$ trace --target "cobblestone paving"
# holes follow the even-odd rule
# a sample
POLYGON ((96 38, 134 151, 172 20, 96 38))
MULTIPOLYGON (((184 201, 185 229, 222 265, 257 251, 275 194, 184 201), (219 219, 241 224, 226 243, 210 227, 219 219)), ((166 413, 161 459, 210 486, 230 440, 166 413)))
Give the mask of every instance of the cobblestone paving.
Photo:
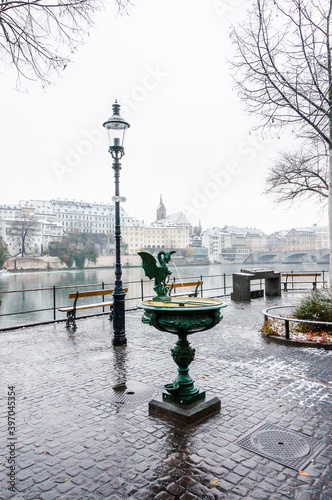
MULTIPOLYGON (((182 427, 166 420, 149 417, 147 404, 115 405, 106 401, 102 393, 118 383, 140 382, 157 389, 176 378, 176 367, 169 352, 177 337, 141 324, 141 311, 128 312, 126 320, 128 344, 127 348, 112 348, 111 343, 111 325, 105 316, 78 321, 76 334, 69 334, 63 323, 24 329, 0 334, 0 410, 0 497, 30 500, 78 499, 147 500, 247 499, 258 500, 332 500, 332 352, 318 349, 300 349, 268 343, 262 339, 258 331, 263 319, 261 311, 272 302, 259 299, 248 304, 234 304, 229 301, 222 322, 213 330, 191 336, 190 341, 196 349, 196 356, 190 371, 196 385, 222 401, 221 413, 193 426, 182 427), (266 422, 317 439, 326 446, 304 470, 303 474, 240 447, 237 442, 245 433, 266 422), (7 404, 7 386, 15 385, 16 397, 17 457, 16 492, 8 491, 7 404)), ((289 294, 283 302, 295 300, 295 294, 289 294)))

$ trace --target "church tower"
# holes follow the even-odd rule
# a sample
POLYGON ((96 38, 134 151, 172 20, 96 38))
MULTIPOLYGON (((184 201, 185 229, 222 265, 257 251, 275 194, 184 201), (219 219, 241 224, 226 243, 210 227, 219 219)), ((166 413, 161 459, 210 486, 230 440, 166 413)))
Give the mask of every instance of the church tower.
POLYGON ((166 219, 166 208, 164 204, 163 203, 162 199, 162 195, 160 195, 160 202, 157 208, 157 213, 156 211, 157 216, 156 220, 158 221, 159 220, 166 219))

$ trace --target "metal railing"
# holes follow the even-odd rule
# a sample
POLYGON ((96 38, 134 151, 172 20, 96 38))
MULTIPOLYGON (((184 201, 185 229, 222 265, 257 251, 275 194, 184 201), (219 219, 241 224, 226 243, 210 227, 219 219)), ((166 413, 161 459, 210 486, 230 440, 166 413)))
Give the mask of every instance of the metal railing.
MULTIPOLYGON (((55 286, 40 288, 0 291, 0 298, 2 302, 0 309, 0 331, 67 320, 64 314, 59 312, 57 308, 73 305, 68 300, 69 291, 83 289, 97 289, 114 288, 115 283, 100 282, 98 283, 77 284, 62 286, 55 286)), ((222 274, 187 276, 182 279, 175 277, 170 281, 177 283, 196 280, 204 281, 200 289, 200 295, 208 297, 224 297, 230 295, 233 289, 232 274, 222 274)), ((153 288, 153 281, 144 279, 129 281, 123 281, 123 286, 129 288, 126 297, 126 309, 136 309, 137 302, 150 298, 154 295, 153 288)), ((78 319, 107 313, 103 307, 103 312, 99 313, 94 312, 90 314, 82 313, 77 315, 78 319)), ((262 280, 253 280, 252 285, 253 289, 262 287, 262 280)), ((324 286, 326 271, 320 271, 323 279, 317 283, 324 286)), ((81 304, 88 303, 88 299, 82 299, 81 304)), ((296 290, 294 281, 292 290, 296 290)))
POLYGON ((272 314, 268 311, 279 309, 292 308, 296 307, 293 305, 288 306, 274 306, 266 309, 262 312, 264 315, 264 320, 265 322, 270 319, 274 319, 284 321, 285 327, 285 336, 286 340, 290 340, 290 323, 299 323, 329 326, 332 327, 332 322, 326 322, 310 320, 296 319, 296 318, 280 316, 278 315, 272 314))

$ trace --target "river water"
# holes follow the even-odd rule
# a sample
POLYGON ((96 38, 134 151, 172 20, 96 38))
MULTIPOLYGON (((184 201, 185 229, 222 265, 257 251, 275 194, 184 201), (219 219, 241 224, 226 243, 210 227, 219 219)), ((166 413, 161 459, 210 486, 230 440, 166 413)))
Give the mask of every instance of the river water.
MULTIPOLYGON (((68 298, 69 293, 77 290, 78 285, 85 285, 84 290, 101 288, 101 284, 105 283, 105 288, 113 288, 114 278, 114 268, 105 268, 101 269, 69 270, 61 271, 20 273, 0 273, 0 300, 2 301, 0 309, 0 328, 4 328, 33 323, 52 320, 54 313, 54 297, 55 299, 55 308, 73 303, 68 298), (42 309, 50 309, 47 311, 39 311, 42 309), (10 315, 17 312, 21 314, 10 315), (69 287, 60 289, 57 287, 69 287), (4 293, 10 291, 14 293, 4 293)), ((204 296, 216 296, 231 293, 232 279, 232 274, 246 267, 256 268, 260 265, 228 264, 217 264, 201 266, 181 266, 176 269, 171 263, 169 268, 172 272, 171 278, 175 277, 178 282, 180 277, 186 279, 203 277, 204 285, 204 296)), ((142 279, 144 296, 153 295, 152 282, 145 277, 142 267, 122 268, 122 276, 124 287, 128 287, 127 306, 134 306, 141 300, 142 292, 142 279)), ((312 264, 287 264, 274 263, 265 265, 270 269, 283 272, 293 272, 305 271, 320 272, 325 270, 325 279, 327 279, 327 266, 312 264)), ((56 311, 56 319, 62 319, 66 314, 56 311)), ((91 298, 86 300, 90 302, 91 298)))

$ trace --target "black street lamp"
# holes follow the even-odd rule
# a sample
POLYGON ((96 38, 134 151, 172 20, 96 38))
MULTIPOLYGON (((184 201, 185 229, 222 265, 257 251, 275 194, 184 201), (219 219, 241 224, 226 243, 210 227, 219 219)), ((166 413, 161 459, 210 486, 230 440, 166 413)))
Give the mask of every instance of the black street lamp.
POLYGON ((115 275, 115 286, 113 296, 113 346, 127 345, 127 341, 125 333, 125 293, 123 289, 121 275, 122 277, 121 262, 121 236, 120 213, 120 201, 126 201, 120 195, 119 186, 121 165, 120 162, 124 154, 123 142, 126 129, 130 126, 120 115, 120 106, 116 100, 112 107, 113 109, 113 116, 102 125, 108 130, 110 143, 109 150, 112 156, 115 182, 115 196, 112 198, 115 203, 115 248, 116 252, 115 275))

